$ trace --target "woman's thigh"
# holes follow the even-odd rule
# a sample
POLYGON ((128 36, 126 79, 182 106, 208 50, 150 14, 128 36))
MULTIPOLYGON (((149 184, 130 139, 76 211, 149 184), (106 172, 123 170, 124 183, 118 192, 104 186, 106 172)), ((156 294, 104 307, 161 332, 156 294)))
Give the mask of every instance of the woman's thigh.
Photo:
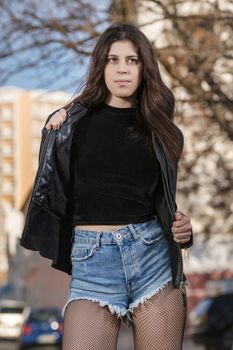
POLYGON ((117 346, 117 342, 120 325, 120 319, 115 315, 111 314, 107 306, 105 307, 101 307, 95 302, 81 299, 70 302, 66 309, 64 320, 64 333, 63 337, 62 350, 116 350, 117 346))
POLYGON ((174 288, 171 282, 161 290, 134 310, 133 317, 133 326, 132 324, 134 338, 135 350, 181 350, 182 348, 183 336, 187 310, 187 299, 185 287, 184 285, 178 289, 174 288))

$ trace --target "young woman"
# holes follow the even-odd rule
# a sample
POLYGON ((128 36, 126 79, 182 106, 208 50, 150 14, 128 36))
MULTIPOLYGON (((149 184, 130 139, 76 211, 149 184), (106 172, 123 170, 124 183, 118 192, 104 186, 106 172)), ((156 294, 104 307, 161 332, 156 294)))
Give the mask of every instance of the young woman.
POLYGON ((174 123, 174 96, 161 78, 154 49, 147 38, 135 25, 128 23, 115 23, 104 31, 93 50, 88 76, 82 93, 62 109, 49 116, 43 129, 39 158, 39 166, 20 243, 26 248, 39 251, 41 255, 53 260, 52 266, 71 274, 69 297, 63 309, 64 325, 63 350, 116 350, 120 322, 132 327, 136 350, 181 350, 187 309, 186 290, 187 279, 183 272, 182 249, 186 249, 193 244, 192 226, 189 217, 178 211, 175 200, 177 169, 183 146, 183 135, 174 123))

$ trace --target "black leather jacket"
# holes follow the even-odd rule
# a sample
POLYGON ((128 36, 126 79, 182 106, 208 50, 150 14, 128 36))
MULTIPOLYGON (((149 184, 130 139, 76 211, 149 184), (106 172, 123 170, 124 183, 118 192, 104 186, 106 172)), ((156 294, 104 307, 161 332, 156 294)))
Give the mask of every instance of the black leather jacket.
MULTIPOLYGON (((56 130, 43 128, 39 154, 39 164, 30 199, 23 231, 20 240, 20 245, 30 250, 39 251, 40 255, 52 260, 51 266, 67 273, 71 275, 71 262, 70 257, 72 237, 72 233, 71 218, 69 212, 69 174, 70 150, 74 128, 75 124, 88 113, 92 106, 78 102, 68 111, 66 120, 60 129, 56 130)), ((177 171, 172 168, 167 161, 162 147, 156 139, 155 134, 152 132, 152 139, 155 153, 161 166, 161 174, 160 183, 155 200, 155 211, 169 244, 173 285, 179 289, 181 281, 187 281, 186 277, 183 271, 183 265, 181 249, 190 247, 193 243, 193 233, 189 242, 184 244, 179 244, 174 241, 171 229, 177 207, 175 200, 176 188, 177 171)), ((177 132, 183 140, 183 134, 177 127, 177 132)), ((46 124, 51 117, 56 111, 47 117, 46 124)))

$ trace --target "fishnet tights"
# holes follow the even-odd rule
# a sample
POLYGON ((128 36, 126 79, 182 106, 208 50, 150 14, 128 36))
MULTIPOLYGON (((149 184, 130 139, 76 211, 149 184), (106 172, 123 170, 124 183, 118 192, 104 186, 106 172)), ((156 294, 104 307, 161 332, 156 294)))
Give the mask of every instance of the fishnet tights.
POLYGON ((132 326, 133 330, 134 342, 135 350, 182 350, 182 345, 183 335, 186 317, 186 293, 184 285, 181 289, 175 289, 170 282, 166 287, 150 298, 151 299, 146 300, 144 304, 140 304, 133 314, 133 320, 134 322, 132 326))
POLYGON ((80 300, 76 300, 69 303, 65 312, 64 323, 64 330, 62 350, 115 350, 117 347, 117 341, 121 320, 115 315, 111 314, 107 306, 99 306, 98 303, 82 299, 80 300))
MULTIPOLYGON (((133 310, 133 314, 131 317, 133 321, 132 329, 133 333, 135 350, 181 350, 186 316, 186 295, 185 286, 179 289, 175 289, 170 282, 166 287, 150 298, 133 310)), ((111 314, 107 306, 101 308, 97 303, 86 300, 75 300, 68 304, 65 314, 64 325, 64 332, 62 350, 117 350, 117 342, 121 321, 116 315, 111 314)))

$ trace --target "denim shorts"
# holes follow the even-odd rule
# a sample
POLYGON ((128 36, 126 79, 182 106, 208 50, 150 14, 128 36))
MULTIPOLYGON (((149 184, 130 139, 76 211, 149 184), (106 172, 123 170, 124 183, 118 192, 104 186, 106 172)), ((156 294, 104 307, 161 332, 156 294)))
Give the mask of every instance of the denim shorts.
POLYGON ((133 319, 129 316, 137 306, 166 286, 168 282, 172 281, 170 258, 168 248, 168 244, 160 224, 155 216, 141 223, 136 223, 130 224, 112 231, 93 231, 80 229, 77 227, 73 227, 73 234, 71 254, 72 269, 68 300, 62 310, 63 317, 67 306, 72 300, 85 299, 98 302, 100 306, 107 306, 112 314, 116 314, 120 318, 126 327, 131 327, 133 319))

